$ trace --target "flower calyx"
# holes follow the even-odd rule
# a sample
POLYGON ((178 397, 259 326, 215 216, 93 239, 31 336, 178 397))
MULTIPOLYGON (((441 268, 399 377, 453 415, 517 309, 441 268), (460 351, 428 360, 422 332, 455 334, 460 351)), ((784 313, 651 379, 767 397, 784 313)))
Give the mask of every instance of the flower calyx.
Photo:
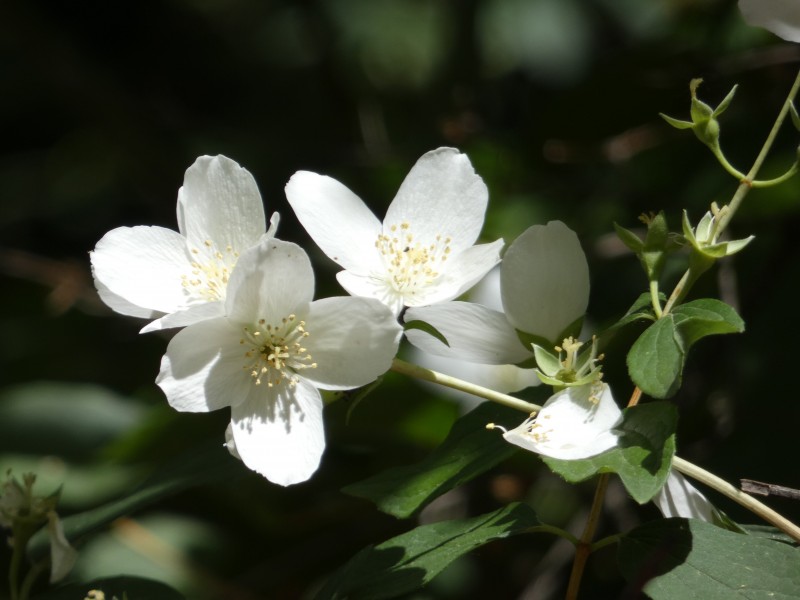
POLYGON ((755 236, 751 236, 742 239, 725 241, 718 241, 720 230, 720 224, 730 209, 727 205, 719 207, 713 202, 710 211, 706 212, 695 227, 692 226, 686 211, 683 212, 682 228, 685 239, 691 245, 693 254, 697 254, 699 258, 711 261, 737 253, 746 247, 755 236))
POLYGON ((658 213, 641 214, 639 220, 648 228, 643 241, 635 232, 615 224, 614 225, 617 234, 621 241, 637 255, 647 275, 649 282, 658 280, 668 253, 678 249, 683 244, 679 236, 669 231, 664 211, 658 213))
POLYGON ((581 352, 584 343, 572 337, 564 338, 561 345, 554 348, 555 354, 534 343, 533 348, 537 365, 536 374, 542 382, 553 387, 558 390, 568 387, 577 387, 600 381, 603 376, 600 362, 605 356, 597 353, 597 339, 593 336, 590 348, 581 352))
POLYGON ((669 124, 678 129, 692 129, 698 139, 714 150, 719 147, 719 139, 720 127, 717 118, 729 107, 738 86, 735 85, 715 109, 697 98, 696 90, 702 82, 702 78, 697 78, 690 81, 691 104, 690 113, 691 121, 678 120, 660 112, 660 116, 669 124))

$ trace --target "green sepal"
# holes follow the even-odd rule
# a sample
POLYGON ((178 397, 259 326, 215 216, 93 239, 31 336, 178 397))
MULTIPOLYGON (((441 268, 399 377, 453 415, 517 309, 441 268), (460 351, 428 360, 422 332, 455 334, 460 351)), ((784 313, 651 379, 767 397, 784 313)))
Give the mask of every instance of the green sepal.
POLYGON ((635 233, 628 229, 621 226, 614 222, 613 225, 619 239, 632 251, 638 255, 644 247, 644 242, 635 233))
POLYGON ((537 367, 544 376, 555 377, 563 368, 560 358, 539 345, 533 343, 533 350, 537 367))
POLYGON ((527 533, 541 524, 532 508, 522 503, 512 503, 493 512, 471 518, 446 521, 420 526, 377 545, 364 548, 334 574, 317 594, 315 600, 359 600, 403 597, 423 587, 452 562, 467 553, 494 540, 527 533))
POLYGON ((738 84, 735 84, 730 91, 722 101, 718 104, 716 108, 713 112, 713 116, 718 117, 728 108, 732 101, 738 87, 738 84))
POLYGON ((645 270, 649 281, 653 281, 658 280, 666 258, 666 254, 671 248, 669 230, 664 212, 660 212, 647 220, 647 231, 642 249, 639 255, 640 260, 645 270))
POLYGON ((449 343, 444 335, 432 325, 422 320, 412 320, 404 323, 403 326, 404 331, 416 329, 423 331, 434 337, 448 347, 450 347, 449 343))
POLYGON ((643 504, 651 500, 663 486, 670 472, 672 458, 675 452, 675 432, 677 424, 677 410, 672 404, 665 402, 653 402, 624 409, 623 419, 617 430, 620 434, 619 445, 599 455, 585 459, 567 461, 542 456, 543 460, 551 470, 569 482, 580 482, 600 473, 617 473, 629 493, 638 503, 643 504))
POLYGON ((663 113, 658 113, 668 124, 677 129, 688 129, 693 127, 694 123, 673 118, 663 113))

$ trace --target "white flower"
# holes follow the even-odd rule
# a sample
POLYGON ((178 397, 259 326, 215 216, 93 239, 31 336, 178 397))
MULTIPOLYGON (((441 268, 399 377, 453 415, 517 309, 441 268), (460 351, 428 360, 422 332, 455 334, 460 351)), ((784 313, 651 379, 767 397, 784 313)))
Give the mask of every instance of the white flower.
POLYGON ((511 443, 541 455, 564 460, 584 459, 600 454, 617 446, 620 435, 612 430, 621 422, 622 415, 607 384, 597 382, 583 386, 567 388, 551 396, 538 413, 533 415, 514 429, 504 432, 504 438, 511 443))
POLYGON ((746 22, 751 25, 761 27, 788 41, 795 42, 800 42, 800 3, 796 0, 739 0, 739 7, 746 22))
POLYGON ((721 519, 717 510, 705 496, 685 479, 682 474, 672 469, 663 487, 653 499, 654 504, 659 508, 665 518, 678 517, 698 519, 712 523, 718 523, 721 519))
POLYGON ((504 312, 465 302, 452 302, 406 310, 404 321, 420 320, 429 323, 445 337, 449 346, 421 330, 408 330, 405 335, 413 345, 432 354, 479 363, 496 365, 517 364, 533 358, 533 348, 519 339, 518 330, 555 344, 567 328, 583 316, 588 305, 589 287, 588 266, 576 234, 560 221, 554 221, 545 225, 534 225, 517 238, 508 249, 501 265, 501 293, 504 312))
POLYGON ((498 262, 503 241, 474 246, 483 224, 488 199, 488 190, 466 156, 451 148, 439 148, 422 156, 408 174, 389 208, 382 224, 358 197, 335 179, 302 170, 293 175, 286 187, 286 195, 300 222, 326 255, 345 269, 337 275, 338 281, 351 295, 378 298, 398 315, 404 306, 422 306, 454 299, 475 284, 498 262))
POLYGON ((182 326, 222 315, 228 280, 239 257, 245 250, 274 235, 278 220, 277 212, 272 216, 270 230, 266 232, 264 208, 255 180, 249 172, 230 159, 220 156, 200 156, 186 172, 183 185, 178 192, 177 216, 179 232, 156 226, 120 227, 107 233, 90 254, 95 283, 102 300, 115 311, 127 315, 148 318, 160 317, 143 328, 142 332, 182 326))
POLYGON ((317 469, 325 444, 322 417, 323 404, 317 387, 333 390, 353 389, 373 381, 391 366, 402 332, 392 313, 377 300, 351 297, 328 298, 312 302, 315 280, 309 259, 302 249, 289 242, 270 240, 242 254, 230 279, 225 304, 225 316, 199 322, 180 331, 170 342, 157 381, 175 410, 190 412, 205 412, 231 406, 231 439, 225 443, 249 467, 282 486, 307 480, 317 469))

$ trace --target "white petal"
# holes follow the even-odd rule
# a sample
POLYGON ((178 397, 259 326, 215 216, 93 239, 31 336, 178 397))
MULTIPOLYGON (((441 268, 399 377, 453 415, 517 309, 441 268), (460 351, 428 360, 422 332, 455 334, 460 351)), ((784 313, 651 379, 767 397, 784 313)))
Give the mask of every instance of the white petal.
POLYGON ((51 566, 50 583, 55 583, 63 579, 72 569, 77 559, 77 552, 69 543, 65 536, 62 523, 54 511, 48 512, 48 533, 50 538, 51 560, 51 566))
POLYGON ((449 347, 431 335, 421 330, 411 329, 404 332, 411 343, 421 349, 432 354, 479 363, 499 365, 519 363, 532 357, 532 351, 527 349, 519 339, 515 331, 502 313, 476 304, 456 301, 425 307, 407 309, 404 318, 405 322, 420 320, 428 323, 438 330, 448 341, 449 347))
POLYGON ((785 40, 793 42, 800 42, 800 3, 795 0, 739 0, 739 7, 746 22, 751 25, 765 28, 785 40))
POLYGON ((314 274, 309 258, 300 247, 293 243, 272 239, 250 249, 241 256, 229 280, 226 301, 226 313, 232 321, 244 324, 251 324, 262 318, 275 323, 292 314, 296 314, 302 319, 314 293, 314 274))
POLYGON ((337 279, 342 287, 351 295, 377 299, 391 310, 395 316, 399 315, 404 306, 404 297, 393 289, 386 280, 380 279, 370 275, 359 275, 349 271, 342 271, 337 274, 337 279))
POLYGON ((327 256, 346 269, 364 275, 381 269, 382 265, 375 244, 381 231, 381 224, 360 198, 339 182, 332 178, 305 171, 299 171, 292 176, 285 189, 286 196, 298 219, 311 237, 327 256))
POLYGON ((318 467, 325 445, 322 411, 323 406, 318 390, 301 378, 295 387, 283 385, 276 388, 264 388, 252 394, 248 400, 232 409, 232 429, 236 450, 245 464, 274 483, 285 486, 305 481, 311 477, 318 467))
POLYGON ((154 331, 186 326, 206 320, 224 316, 224 303, 217 301, 194 305, 185 309, 171 313, 153 321, 141 329, 139 333, 148 333, 154 331))
POLYGON ((163 313, 159 311, 154 311, 150 309, 140 307, 131 303, 110 291, 102 282, 95 277, 94 282, 96 288, 99 296, 104 303, 115 312, 129 316, 145 318, 153 318, 163 313))
POLYGON ((137 226, 117 228, 107 233, 98 243, 94 251, 90 253, 92 268, 96 281, 113 295, 132 305, 145 309, 166 313, 172 312, 186 306, 190 298, 182 286, 181 276, 190 273, 191 268, 185 240, 179 233, 160 227, 137 226))
POLYGON ((400 226, 404 221, 410 224, 410 230, 416 239, 424 246, 434 241, 437 235, 451 238, 450 246, 453 252, 458 252, 472 245, 480 233, 484 221, 488 198, 488 191, 482 179, 475 172, 467 156, 452 148, 439 148, 422 156, 407 175, 386 214, 383 231, 387 234, 392 225, 400 226))
POLYGON ((184 184, 179 193, 179 224, 183 221, 183 230, 191 247, 202 248, 206 240, 210 240, 219 248, 230 246, 240 253, 258 242, 266 228, 264 208, 256 182, 249 172, 227 156, 200 156, 185 173, 184 184), (184 216, 181 220, 181 205, 184 216))
POLYGON ((374 299, 351 297, 334 297, 313 302, 306 318, 306 330, 310 334, 303 342, 317 367, 301 371, 300 375, 326 389, 350 389, 364 385, 374 380, 389 369, 396 354, 402 331, 394 316, 388 308, 374 299))
POLYGON ((423 289, 416 296, 405 296, 405 302, 407 306, 423 306, 451 300, 459 296, 471 288, 479 281, 496 265, 500 262, 500 252, 505 242, 500 239, 490 244, 473 246, 455 255, 448 262, 442 276, 431 285, 423 289))
POLYGON ((217 318, 192 325, 178 332, 170 342, 161 363, 161 369, 156 381, 166 395, 170 405, 177 410, 184 412, 206 412, 243 402, 253 386, 253 381, 245 367, 248 363, 240 342, 241 332, 225 318, 217 318))
POLYGON ((713 523, 717 520, 717 511, 704 495, 687 481, 682 474, 672 469, 665 484, 652 500, 666 518, 676 517, 691 518, 702 520, 713 523))
POLYGON ((509 321, 519 330, 542 337, 554 343, 561 342, 558 338, 565 328, 585 314, 589 296, 589 278, 588 265, 576 234, 560 221, 552 221, 545 226, 535 225, 526 230, 507 250, 501 266, 501 287, 503 303, 509 321))
POLYGON ((509 442, 534 452, 557 459, 570 460, 588 458, 609 450, 617 445, 619 435, 612 431, 622 418, 622 414, 615 402, 607 384, 582 386, 566 388, 551 397, 536 416, 525 421, 518 427, 505 433, 504 437, 509 442))

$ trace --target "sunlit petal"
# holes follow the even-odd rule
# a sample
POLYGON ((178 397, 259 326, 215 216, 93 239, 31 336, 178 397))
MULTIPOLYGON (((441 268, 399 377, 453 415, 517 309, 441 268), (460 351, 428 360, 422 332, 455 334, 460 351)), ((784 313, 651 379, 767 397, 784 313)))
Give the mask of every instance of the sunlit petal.
POLYGON ((305 481, 311 477, 318 467, 325 445, 322 411, 323 406, 319 392, 313 385, 301 379, 295 385, 276 388, 263 388, 257 393, 252 393, 246 401, 232 408, 231 426, 236 451, 246 466, 264 476, 274 483, 285 486, 305 481))
POLYGON ((402 331, 394 316, 386 306, 372 298, 336 297, 319 300, 312 303, 306 319, 306 330, 309 334, 303 342, 316 366, 302 371, 301 376, 326 389, 349 389, 362 386, 374 380, 389 369, 396 354, 402 331))
POLYGON ((315 242, 329 258, 353 273, 365 275, 381 267, 375 244, 381 229, 381 223, 359 198, 344 185, 332 178, 305 171, 299 171, 292 176, 286 187, 286 196, 298 219, 315 242))

